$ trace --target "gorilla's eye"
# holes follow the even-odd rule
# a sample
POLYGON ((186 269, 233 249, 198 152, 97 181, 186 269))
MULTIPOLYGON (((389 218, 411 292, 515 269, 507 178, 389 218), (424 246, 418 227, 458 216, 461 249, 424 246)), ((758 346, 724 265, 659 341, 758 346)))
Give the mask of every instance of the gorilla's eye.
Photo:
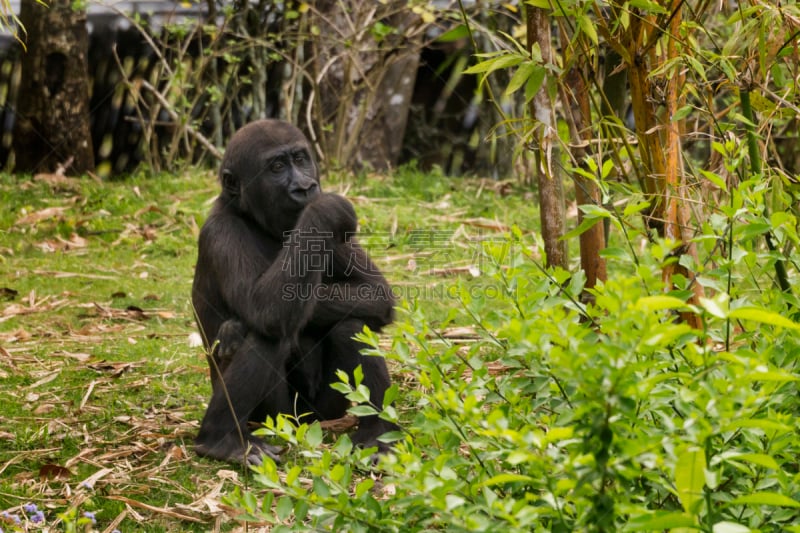
POLYGON ((308 160, 308 156, 306 152, 304 151, 298 151, 293 154, 293 156, 294 162, 299 163, 304 163, 308 160))
POLYGON ((285 165, 283 161, 279 160, 275 160, 270 163, 269 167, 270 171, 277 173, 283 171, 285 167, 285 165))

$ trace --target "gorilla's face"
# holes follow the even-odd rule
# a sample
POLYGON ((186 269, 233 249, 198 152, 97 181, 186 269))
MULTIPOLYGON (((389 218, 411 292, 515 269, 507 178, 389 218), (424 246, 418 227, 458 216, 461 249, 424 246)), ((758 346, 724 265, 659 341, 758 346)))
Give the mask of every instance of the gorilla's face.
POLYGON ((263 120, 252 123, 238 131, 232 139, 226 151, 220 173, 224 195, 269 234, 278 237, 293 228, 302 209, 321 193, 317 167, 307 139, 297 128, 283 122, 272 120, 263 120))

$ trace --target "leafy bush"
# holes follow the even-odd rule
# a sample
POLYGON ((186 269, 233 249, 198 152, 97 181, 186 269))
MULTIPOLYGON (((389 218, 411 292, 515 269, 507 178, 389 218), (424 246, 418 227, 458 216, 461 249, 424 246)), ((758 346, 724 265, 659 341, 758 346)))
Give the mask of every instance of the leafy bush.
MULTIPOLYGON (((783 294, 765 284, 770 261, 760 261, 754 237, 737 239, 731 248, 709 254, 716 264, 700 275, 709 292, 735 279, 736 291, 718 291, 698 308, 685 304, 689 292, 676 289, 666 294, 661 280, 662 266, 677 257, 669 242, 656 243, 634 258, 632 248, 608 248, 609 280, 593 289, 594 304, 581 304, 582 276, 561 271, 547 272, 533 259, 521 234, 515 231, 507 242, 483 245, 484 275, 477 283, 458 283, 460 310, 435 328, 423 308, 405 303, 388 345, 365 333, 374 353, 396 362, 407 383, 397 404, 382 415, 399 418, 405 430, 393 454, 384 455, 373 470, 371 450, 354 450, 346 434, 327 447, 318 424, 296 426, 283 418, 268 424, 268 432, 293 447, 296 460, 280 467, 268 459, 254 470, 254 481, 267 491, 237 491, 228 498, 245 519, 275 524, 275 531, 318 529, 337 531, 602 531, 697 530, 717 533, 759 530, 800 531, 800 481, 797 464, 800 447, 797 431, 798 387, 796 373, 799 325, 782 315, 783 294), (481 332, 477 341, 454 340, 443 334, 449 323, 463 314, 481 332), (703 330, 691 329, 680 317, 687 313, 701 316, 703 330)), ((713 227, 735 219, 722 214, 697 241, 719 241, 713 227)), ((740 201, 736 217, 759 212, 757 201, 751 211, 740 201)), ((342 384, 340 388, 357 392, 357 384, 342 384)))

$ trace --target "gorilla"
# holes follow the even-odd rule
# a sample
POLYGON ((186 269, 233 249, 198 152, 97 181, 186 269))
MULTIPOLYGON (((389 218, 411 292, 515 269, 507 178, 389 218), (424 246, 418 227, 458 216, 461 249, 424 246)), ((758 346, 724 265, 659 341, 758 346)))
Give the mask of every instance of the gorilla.
MULTIPOLYGON (((198 455, 245 464, 259 464, 263 454, 277 459, 280 450, 252 434, 247 422, 261 422, 280 413, 307 417, 302 420, 324 420, 342 417, 351 403, 332 387, 338 369, 351 375, 360 364, 364 383, 370 390, 370 404, 380 407, 390 380, 384 359, 359 353, 366 346, 353 338, 365 325, 377 332, 392 321, 394 301, 387 281, 354 237, 358 219, 351 203, 337 194, 323 193, 310 144, 300 129, 279 120, 260 120, 242 127, 230 140, 219 171, 221 190, 200 233, 192 296, 197 324, 203 337, 210 369, 212 394, 195 442, 198 455)), ((352 441, 360 446, 388 449, 377 437, 398 427, 373 415, 361 417, 352 441)))

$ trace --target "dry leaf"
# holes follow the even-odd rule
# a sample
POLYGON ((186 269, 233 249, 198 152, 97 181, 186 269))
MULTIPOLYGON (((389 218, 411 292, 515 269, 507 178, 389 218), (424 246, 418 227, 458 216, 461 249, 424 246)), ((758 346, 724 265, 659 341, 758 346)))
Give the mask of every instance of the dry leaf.
POLYGON ((139 363, 129 363, 125 362, 117 363, 108 363, 105 361, 100 361, 96 363, 88 365, 88 368, 100 372, 110 372, 112 377, 117 377, 128 370, 133 368, 139 363))
POLYGON ((17 225, 32 225, 47 219, 59 217, 68 211, 69 207, 49 207, 32 213, 26 214, 19 218, 16 222, 17 225))
POLYGON ((39 479, 44 480, 49 479, 66 480, 70 478, 72 474, 67 468, 54 464, 44 464, 39 471, 39 479))
POLYGON ((69 191, 77 191, 80 187, 80 180, 73 178, 69 178, 59 174, 53 173, 42 173, 34 175, 33 180, 36 182, 44 183, 56 190, 69 191))
POLYGON ((55 410, 55 405, 51 404, 42 404, 40 405, 34 409, 33 413, 36 415, 40 415, 49 413, 55 410))
POLYGON ((53 356, 61 356, 71 358, 76 360, 80 362, 85 362, 91 358, 91 354, 80 352, 76 353, 60 350, 52 353, 53 356))
POLYGON ((46 375, 40 379, 36 382, 26 388, 32 389, 36 388, 40 386, 51 382, 55 380, 60 374, 60 369, 50 373, 46 375))
POLYGON ((83 248, 87 246, 88 242, 87 240, 77 234, 73 232, 70 236, 69 240, 65 240, 59 236, 58 239, 65 246, 67 250, 78 248, 83 248))

